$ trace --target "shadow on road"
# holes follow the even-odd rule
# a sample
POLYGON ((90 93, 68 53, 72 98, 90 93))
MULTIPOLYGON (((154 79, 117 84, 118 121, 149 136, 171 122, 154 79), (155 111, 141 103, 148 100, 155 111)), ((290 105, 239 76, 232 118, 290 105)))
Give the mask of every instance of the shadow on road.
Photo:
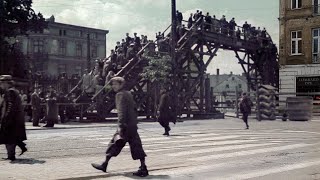
POLYGON ((170 179, 170 176, 166 175, 150 175, 146 177, 140 177, 134 176, 133 177, 132 172, 130 173, 125 173, 124 176, 129 178, 136 179, 170 179))
POLYGON ((108 178, 117 177, 121 176, 133 179, 170 179, 170 176, 166 175, 150 175, 146 177, 137 177, 132 175, 132 172, 128 172, 124 173, 108 173, 104 175, 89 176, 83 177, 72 178, 60 179, 58 180, 90 180, 95 179, 108 178))
POLYGON ((26 159, 28 158, 21 159, 23 158, 18 158, 20 159, 17 159, 14 161, 9 162, 12 164, 31 164, 29 165, 36 164, 43 164, 47 161, 42 160, 38 160, 31 158, 26 159))

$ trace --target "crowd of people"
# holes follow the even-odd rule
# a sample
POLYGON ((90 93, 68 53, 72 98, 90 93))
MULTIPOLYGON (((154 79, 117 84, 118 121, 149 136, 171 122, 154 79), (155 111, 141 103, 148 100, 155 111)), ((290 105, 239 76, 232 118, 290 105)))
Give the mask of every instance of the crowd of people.
POLYGON ((265 28, 261 29, 260 27, 256 27, 250 24, 246 21, 242 26, 238 26, 236 22, 234 17, 228 21, 224 14, 219 20, 215 15, 211 16, 209 12, 204 15, 202 11, 198 10, 195 13, 191 13, 186 23, 187 27, 183 22, 183 16, 181 12, 177 11, 176 15, 177 21, 177 30, 178 38, 182 37, 186 30, 192 28, 197 28, 226 35, 226 36, 235 37, 239 39, 250 40, 254 40, 258 39, 263 40, 269 40, 269 37, 265 28))

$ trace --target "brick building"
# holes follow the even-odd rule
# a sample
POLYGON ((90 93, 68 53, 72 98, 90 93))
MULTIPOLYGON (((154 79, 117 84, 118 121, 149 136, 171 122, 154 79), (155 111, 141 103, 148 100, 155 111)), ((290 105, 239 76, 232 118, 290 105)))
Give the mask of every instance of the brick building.
MULTIPOLYGON (((279 16, 280 24, 280 50, 279 59, 281 67, 280 72, 280 92, 286 93, 307 92, 320 92, 320 17, 320 10, 319 6, 320 2, 319 0, 280 0, 280 18, 279 16)), ((280 99, 285 100, 286 96, 281 96, 280 99)))
POLYGON ((87 44, 88 46, 87 33, 90 37, 90 56, 92 61, 97 58, 106 58, 106 34, 108 34, 108 30, 104 30, 85 27, 55 22, 55 19, 52 15, 48 20, 48 27, 41 32, 34 33, 32 32, 27 36, 19 37, 19 40, 22 52, 29 58, 32 65, 32 71, 35 72, 41 73, 50 77, 58 77, 62 72, 66 72, 68 76, 75 75, 81 75, 83 71, 87 66, 87 44))

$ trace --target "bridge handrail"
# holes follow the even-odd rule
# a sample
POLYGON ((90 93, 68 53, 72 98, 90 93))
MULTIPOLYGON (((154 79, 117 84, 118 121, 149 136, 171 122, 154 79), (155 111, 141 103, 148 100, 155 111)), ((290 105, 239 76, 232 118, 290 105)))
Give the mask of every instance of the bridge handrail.
MULTIPOLYGON (((220 20, 217 21, 219 21, 219 25, 216 25, 212 23, 211 24, 204 21, 201 22, 198 27, 203 27, 201 28, 202 30, 204 29, 204 25, 210 25, 212 29, 213 28, 219 28, 219 31, 215 33, 222 34, 223 34, 221 30, 230 30, 230 28, 228 27, 226 28, 221 26, 220 24, 220 20)), ((265 38, 260 36, 256 36, 253 38, 260 40, 267 40, 271 42, 274 44, 270 35, 266 30, 266 36, 265 38)), ((240 26, 236 25, 235 27, 234 33, 238 30, 236 28, 239 28, 241 31, 241 37, 244 37, 241 39, 245 40, 245 35, 244 28, 240 26)), ((192 27, 188 29, 191 30, 196 26, 193 25, 197 25, 199 23, 200 19, 196 20, 198 21, 193 21, 192 27)), ((189 21, 183 20, 183 22, 187 22, 189 21)), ((215 32, 211 30, 210 30, 209 32, 215 32)), ((233 38, 234 36, 235 38, 235 34, 234 34, 233 38)), ((262 30, 259 31, 262 32, 262 30)), ((179 41, 180 42, 181 38, 179 41)), ((246 40, 249 41, 251 40, 246 40)), ((189 28, 185 28, 187 29, 189 28)), ((249 38, 248 36, 247 38, 249 38)))

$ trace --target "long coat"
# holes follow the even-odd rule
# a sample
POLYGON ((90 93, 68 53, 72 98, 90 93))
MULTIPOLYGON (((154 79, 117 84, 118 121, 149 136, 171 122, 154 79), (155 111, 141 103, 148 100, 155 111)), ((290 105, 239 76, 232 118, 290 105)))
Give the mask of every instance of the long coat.
POLYGON ((124 90, 122 90, 116 94, 115 102, 117 111, 118 113, 118 129, 121 133, 120 132, 121 136, 125 136, 132 133, 129 132, 134 132, 138 129, 137 124, 138 123, 137 116, 136 105, 133 98, 132 94, 128 91, 124 90))
POLYGON ((240 112, 244 114, 251 114, 251 108, 253 105, 253 104, 249 97, 243 97, 240 102, 240 112))
POLYGON ((21 141, 27 140, 25 126, 24 113, 21 99, 17 90, 13 88, 9 88, 5 93, 4 96, 4 100, 1 105, 1 114, 0 118, 1 122, 0 137, 0 144, 15 144, 21 141))
POLYGON ((159 109, 159 114, 158 121, 161 122, 171 122, 175 123, 176 122, 176 118, 175 114, 170 97, 168 94, 169 93, 163 93, 160 98, 159 106, 158 111, 159 109))

